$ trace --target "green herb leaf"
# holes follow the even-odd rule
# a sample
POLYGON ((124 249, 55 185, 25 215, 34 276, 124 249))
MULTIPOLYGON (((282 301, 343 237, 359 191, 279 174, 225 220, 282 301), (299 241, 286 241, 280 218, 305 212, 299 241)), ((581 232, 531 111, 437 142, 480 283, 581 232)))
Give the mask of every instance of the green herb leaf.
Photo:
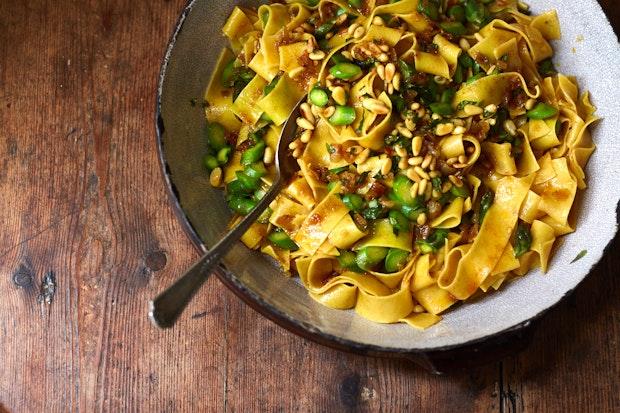
POLYGON ((571 262, 571 264, 576 262, 578 261, 587 255, 587 250, 582 250, 571 262))
POLYGON ((532 242, 532 237, 529 229, 524 223, 520 223, 517 229, 515 239, 515 246, 514 253, 517 258, 521 256, 530 250, 532 242))

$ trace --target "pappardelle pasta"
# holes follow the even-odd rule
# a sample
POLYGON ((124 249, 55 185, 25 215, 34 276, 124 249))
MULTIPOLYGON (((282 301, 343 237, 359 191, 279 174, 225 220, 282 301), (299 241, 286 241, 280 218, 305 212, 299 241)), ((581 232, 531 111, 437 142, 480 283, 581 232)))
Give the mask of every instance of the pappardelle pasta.
POLYGON ((299 172, 242 239, 246 246, 274 257, 286 272, 297 274, 313 299, 332 309, 355 309, 358 314, 377 323, 403 322, 420 329, 438 323, 441 314, 456 303, 498 287, 538 266, 546 272, 556 238, 575 231, 571 210, 578 189, 586 189, 584 167, 595 148, 587 126, 596 120, 587 92, 580 95, 576 79, 557 73, 552 62, 553 50, 549 42, 561 36, 556 11, 531 16, 527 6, 514 0, 306 0, 262 5, 256 10, 235 7, 222 30, 231 43, 223 52, 205 96, 206 105, 208 152, 204 159, 213 186, 225 188, 228 205, 239 216, 249 213, 272 182, 274 154, 281 129, 297 102, 303 98, 297 136, 289 150, 300 166, 299 172))

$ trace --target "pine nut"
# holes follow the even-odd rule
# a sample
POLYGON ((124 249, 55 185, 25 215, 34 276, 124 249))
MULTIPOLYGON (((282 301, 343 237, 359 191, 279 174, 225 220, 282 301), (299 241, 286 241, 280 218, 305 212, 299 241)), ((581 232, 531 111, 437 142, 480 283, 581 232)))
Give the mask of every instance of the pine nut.
POLYGON ((353 60, 352 56, 350 51, 346 50, 343 50, 341 53, 343 56, 344 57, 349 60, 353 60))
POLYGON ((410 139, 414 137, 413 136, 412 132, 408 129, 401 125, 397 127, 399 134, 405 137, 410 139))
POLYGON ((459 46, 465 51, 468 51, 471 47, 470 43, 469 42, 466 38, 462 37, 459 42, 459 46))
POLYGON ((401 75, 398 71, 394 76, 392 80, 392 85, 393 85, 395 90, 400 90, 401 79, 401 75))
POLYGON ((430 177, 427 172, 423 170, 420 166, 415 166, 414 169, 415 173, 420 177, 424 179, 430 179, 430 177))
POLYGON ((537 102, 537 100, 532 98, 530 98, 525 104, 525 109, 529 111, 529 110, 533 109, 537 102))
POLYGON ((412 103, 410 107, 412 110, 416 110, 420 109, 420 104, 417 102, 413 102, 415 103, 412 103))
POLYGON ((492 114, 496 113, 498 108, 497 109, 497 105, 493 104, 489 104, 491 105, 487 105, 484 109, 484 113, 485 112, 492 114))
POLYGON ((487 121, 490 126, 495 126, 496 124, 496 119, 492 118, 487 121))
POLYGON ((463 184, 462 180, 454 175, 449 175, 449 179, 452 184, 459 188, 463 186, 463 184))
POLYGON ((355 163, 358 165, 363 164, 367 160, 370 155, 370 149, 366 148, 361 152, 355 160, 355 163))
POLYGON ((507 119, 503 124, 504 129, 512 136, 516 136, 517 132, 517 129, 515 124, 511 119, 507 119))
POLYGON ((392 159, 388 157, 387 157, 386 161, 383 164, 381 170, 381 174, 384 176, 388 174, 391 170, 393 165, 392 159))
POLYGON ((381 100, 371 98, 367 98, 362 101, 362 106, 366 109, 370 111, 375 114, 388 114, 389 110, 385 104, 381 100))
POLYGON ((386 52, 386 54, 389 50, 389 46, 386 44, 381 44, 380 46, 379 44, 379 48, 382 52, 386 52))
POLYGON ((350 25, 347 30, 348 35, 353 35, 355 31, 361 25, 358 23, 354 23, 350 25))
POLYGON ((496 65, 492 65, 487 72, 487 75, 491 75, 495 71, 497 67, 496 65))
POLYGON ((461 126, 458 126, 454 128, 453 134, 457 135, 464 134, 466 131, 465 127, 461 126))
POLYGON ((326 55, 324 54, 326 53, 321 50, 316 50, 318 51, 314 51, 311 53, 309 53, 308 57, 312 60, 317 61, 322 60, 324 59, 326 55))
POLYGON ((220 167, 216 167, 211 171, 209 179, 211 186, 215 187, 219 187, 221 185, 222 181, 222 170, 220 167))
POLYGON ((449 83, 449 81, 448 79, 441 76, 436 75, 434 78, 435 82, 438 84, 443 85, 449 83))
POLYGON ((345 89, 341 86, 336 86, 332 91, 332 96, 335 102, 339 105, 345 105, 347 101, 345 89))
POLYGON ((413 157, 408 160, 408 164, 411 166, 417 166, 421 165, 423 161, 423 157, 419 156, 415 157, 413 157))
POLYGON ((334 113, 335 111, 335 107, 333 106, 329 106, 323 110, 323 116, 327 118, 331 117, 334 113))
POLYGON ((384 23, 383 19, 379 16, 375 16, 372 21, 372 24, 379 26, 383 26, 384 24, 384 23))
POLYGON ((392 83, 389 83, 387 86, 387 93, 391 95, 392 94, 394 93, 394 88, 392 83))
POLYGON ((385 66, 381 64, 379 64, 376 68, 378 76, 381 78, 379 79, 385 80, 385 66))
POLYGON ((263 161, 265 164, 266 165, 272 164, 274 161, 275 156, 272 148, 268 146, 269 147, 266 147, 264 152, 263 161))
POLYGON ((474 116, 479 115, 483 113, 483 109, 478 106, 469 104, 463 108, 464 113, 468 116, 474 116))
POLYGON ((429 168, 428 167, 431 163, 433 159, 433 157, 431 154, 427 154, 424 158, 422 163, 420 166, 421 168, 425 169, 429 168))
POLYGON ((417 157, 420 153, 422 148, 423 142, 423 137, 418 135, 419 136, 415 136, 412 140, 412 151, 413 155, 417 157))
POLYGON ((389 58, 387 54, 385 53, 381 53, 377 58, 377 60, 383 63, 385 63, 389 61, 389 58))
POLYGON ((449 134, 453 132, 455 126, 451 123, 443 123, 438 125, 435 132, 437 136, 444 136, 449 134))
POLYGON ((399 170, 405 170, 407 169, 409 165, 408 163, 409 159, 406 157, 402 157, 399 162, 398 164, 399 170))
POLYGON ((300 137, 300 141, 303 143, 307 143, 310 141, 313 132, 310 130, 305 130, 301 135, 300 137))
POLYGON ((366 32, 364 27, 360 26, 354 30, 353 35, 354 39, 358 39, 362 38, 365 34, 366 32))
POLYGON ((416 182, 420 182, 421 180, 420 176, 415 172, 414 168, 409 168, 406 172, 407 177, 412 180, 416 182))
POLYGON ((398 144, 395 148, 395 151, 399 157, 403 158, 407 156, 407 150, 401 146, 399 145, 398 144))
POLYGON ((311 107, 311 111, 315 118, 319 116, 323 113, 323 108, 320 107, 315 105, 312 105, 311 107))
POLYGON ((299 127, 303 129, 310 130, 314 130, 315 127, 314 126, 308 119, 300 117, 299 116, 296 120, 296 122, 299 127))
POLYGON ((452 187, 452 183, 448 181, 447 181, 445 182, 444 182, 441 188, 441 191, 444 193, 449 192, 452 187))
POLYGON ((411 118, 407 117, 405 120, 405 125, 408 130, 413 131, 415 130, 416 126, 416 125, 411 118))
POLYGON ((289 145, 289 149, 293 150, 297 148, 298 147, 300 142, 298 141, 300 140, 296 140, 292 141, 289 145))
POLYGON ((421 226, 426 224, 427 220, 427 216, 426 213, 422 212, 417 218, 417 224, 421 226))
POLYGON ((297 159, 297 158, 301 157, 302 153, 302 149, 300 148, 296 148, 293 152, 292 156, 297 159))
POLYGON ((302 113, 303 117, 307 120, 312 124, 316 123, 315 122, 315 118, 312 112, 310 105, 306 102, 305 102, 300 105, 300 110, 302 113))
POLYGON ((416 182, 414 182, 410 190, 410 194, 412 198, 414 198, 418 196, 419 191, 420 183, 416 182))
POLYGON ((426 191, 426 190, 429 180, 425 179, 423 179, 419 184, 418 195, 423 195, 426 191))
POLYGON ((396 71, 395 65, 393 63, 389 63, 385 65, 385 81, 389 83, 390 82, 391 82, 393 78, 396 71))

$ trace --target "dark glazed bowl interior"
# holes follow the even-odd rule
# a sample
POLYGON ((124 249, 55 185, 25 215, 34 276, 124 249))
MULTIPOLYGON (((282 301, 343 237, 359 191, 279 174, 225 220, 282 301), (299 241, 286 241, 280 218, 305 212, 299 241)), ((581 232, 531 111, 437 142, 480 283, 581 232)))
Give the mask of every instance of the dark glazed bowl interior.
MULTIPOLYGON (((550 308, 576 287, 601 258, 605 248, 616 232, 616 213, 620 184, 620 165, 617 161, 619 120, 618 96, 614 82, 620 79, 620 54, 617 39, 595 0, 574 3, 555 0, 538 0, 534 5, 537 12, 553 8, 558 8, 564 37, 554 45, 557 52, 556 63, 562 71, 577 75, 580 84, 591 91, 600 116, 606 118, 596 127, 594 136, 598 148, 588 168, 590 187, 582 198, 577 232, 560 240, 548 274, 534 272, 481 299, 459 306, 448 312, 440 324, 421 332, 404 325, 383 325, 370 322, 349 311, 332 310, 315 303, 297 280, 284 277, 268 258, 239 244, 231 250, 218 274, 224 283, 259 311, 292 331, 323 343, 355 350, 388 353, 418 352, 452 348, 478 341, 521 327, 550 308), (573 258, 585 248, 589 251, 584 258, 572 264, 573 258), (583 36, 583 42, 574 42, 578 35, 583 36)), ((212 245, 225 232, 230 216, 221 191, 212 189, 201 161, 206 146, 202 131, 205 123, 201 102, 203 94, 221 49, 227 45, 220 29, 236 3, 195 0, 189 4, 182 15, 164 61, 158 99, 158 130, 161 159, 176 211, 197 246, 203 250, 212 245)))

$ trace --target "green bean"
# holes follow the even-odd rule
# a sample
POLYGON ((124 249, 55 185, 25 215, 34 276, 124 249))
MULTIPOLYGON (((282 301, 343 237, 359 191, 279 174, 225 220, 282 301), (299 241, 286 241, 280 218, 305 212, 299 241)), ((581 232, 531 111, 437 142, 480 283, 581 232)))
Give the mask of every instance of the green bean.
POLYGON ((386 273, 394 273, 399 271, 403 269, 406 265, 408 261, 409 257, 409 252, 404 250, 399 249, 391 248, 387 254, 384 262, 384 266, 386 273))
POLYGON ((453 80, 456 85, 461 84, 463 81, 463 69, 461 65, 459 64, 457 64, 457 65, 454 76, 453 75, 453 80))
POLYGON ((350 60, 346 58, 341 54, 343 53, 334 53, 330 59, 330 62, 335 65, 335 64, 344 63, 350 63, 350 60))
POLYGON ((315 36, 318 38, 324 38, 327 34, 328 32, 332 30, 335 25, 335 18, 334 20, 333 18, 328 20, 324 23, 319 26, 315 31, 315 36))
POLYGON ((417 11, 425 15, 432 20, 437 20, 439 17, 439 6, 435 1, 431 0, 419 0, 417 7, 417 11))
POLYGON ((251 177, 243 171, 237 171, 235 174, 238 180, 241 184, 244 189, 249 192, 253 192, 257 190, 259 185, 260 179, 251 177))
POLYGON ((269 207, 268 206, 261 214, 257 220, 257 222, 263 224, 267 224, 269 223, 269 219, 273 212, 273 210, 269 207))
POLYGON ((275 230, 267 236, 268 240, 278 247, 285 250, 295 251, 299 249, 296 243, 283 231, 279 230, 275 230))
POLYGON ((532 242, 532 237, 529 228, 523 223, 519 223, 515 236, 515 244, 514 253, 517 258, 521 256, 530 250, 532 242))
POLYGON ((356 262, 356 254, 350 251, 346 250, 340 250, 340 254, 337 258, 339 265, 344 269, 356 272, 361 272, 361 270, 358 266, 356 262))
POLYGON ((235 212, 241 215, 246 215, 250 213, 252 209, 256 206, 256 201, 248 198, 238 196, 234 195, 236 196, 232 196, 228 202, 228 206, 235 212))
POLYGON ((361 211, 364 205, 364 201, 362 197, 360 195, 356 194, 346 194, 342 197, 342 201, 347 208, 352 211, 361 211))
POLYGON ((281 77, 277 76, 273 78, 271 82, 264 87, 263 91, 263 95, 268 95, 276 86, 280 78, 281 77))
POLYGON ((317 106, 321 107, 325 107, 329 101, 329 97, 327 92, 323 88, 316 86, 311 91, 309 95, 309 99, 311 103, 317 106))
POLYGON ((474 59, 468 54, 467 53, 463 53, 459 56, 458 60, 461 65, 466 68, 473 68, 475 63, 474 59))
POLYGON ((352 63, 343 62, 345 63, 339 63, 335 65, 330 68, 330 73, 336 78, 346 80, 352 79, 362 74, 362 71, 360 67, 352 63))
POLYGON ((368 271, 372 269, 377 266, 380 262, 384 260, 388 252, 388 248, 380 247, 366 247, 361 249, 357 253, 356 258, 356 262, 359 268, 368 271))
POLYGON ((476 81, 485 77, 486 77, 486 73, 482 72, 468 78, 466 82, 466 84, 470 84, 476 81))
POLYGON ((258 179, 266 175, 267 175, 267 170, 265 166, 262 162, 257 162, 246 166, 244 170, 245 174, 249 176, 251 178, 258 179))
POLYGON ((451 190, 450 189, 451 194, 458 198, 465 198, 469 197, 470 193, 468 187, 464 185, 460 187, 456 186, 457 185, 452 185, 451 190))
POLYGON ((261 187, 254 192, 253 197, 254 200, 259 201, 267 194, 267 189, 265 189, 261 187))
POLYGON ((459 5, 454 5, 448 9, 448 16, 454 20, 455 21, 463 23, 465 20, 465 10, 463 6, 459 5))
POLYGON ((395 177, 393 182, 392 191, 397 201, 401 203, 406 205, 410 205, 414 204, 415 200, 411 194, 411 190, 413 183, 405 176, 400 174, 395 177))
POLYGON ((329 121, 332 125, 339 126, 344 126, 352 124, 355 121, 356 115, 354 108, 349 106, 341 106, 337 105, 333 114, 329 119, 329 121))
POLYGON ((217 156, 217 160, 220 165, 224 165, 228 163, 230 154, 231 154, 232 150, 231 146, 225 146, 218 151, 217 156))
POLYGON ((218 161, 216 157, 208 154, 203 158, 203 162, 207 169, 210 171, 218 167, 219 165, 218 161))
POLYGON ((448 116, 453 115, 454 111, 450 103, 437 102, 429 105, 430 108, 432 112, 443 116, 448 116))
POLYGON ((358 9, 362 7, 362 0, 347 0, 348 4, 353 7, 358 8, 358 9))
POLYGON ((263 158, 264 153, 266 146, 265 141, 259 140, 255 145, 245 150, 241 156, 241 164, 245 166, 256 162, 263 158))
POLYGON ((465 16, 467 21, 475 25, 480 26, 483 24, 486 18, 486 9, 484 5, 480 3, 476 0, 467 0, 465 4, 465 16))
POLYGON ((449 231, 444 229, 438 229, 426 239, 416 241, 416 245, 422 254, 434 253, 444 246, 445 240, 447 238, 449 231))
POLYGON ((217 151, 226 146, 227 144, 226 138, 225 134, 226 132, 224 128, 221 124, 214 122, 210 122, 206 127, 206 134, 208 143, 213 149, 217 151))
POLYGON ((481 226, 482 224, 484 219, 488 211, 492 205, 493 204, 494 196, 492 192, 487 192, 482 196, 481 200, 478 221, 481 226))
POLYGON ((390 223, 396 230, 406 232, 410 231, 410 222, 406 216, 401 212, 397 210, 391 210, 388 215, 390 223))
POLYGON ((242 183, 242 182, 238 180, 234 180, 227 184, 226 188, 227 196, 229 197, 237 195, 244 195, 249 194, 253 191, 252 190, 248 190, 242 183))
POLYGON ((466 34, 467 31, 465 27, 462 23, 458 22, 441 22, 440 25, 441 29, 448 33, 459 36, 466 34))
POLYGON ((457 92, 453 89, 450 88, 443 91, 441 97, 440 102, 442 103, 446 103, 451 104, 453 100, 456 93, 457 92))
POLYGON ((226 65, 222 71, 220 79, 222 87, 228 88, 231 87, 233 79, 234 73, 234 67, 235 59, 231 59, 226 65))
POLYGON ((558 113, 558 109, 546 103, 540 102, 534 108, 527 112, 527 117, 531 119, 540 120, 550 118, 556 116, 558 113))

